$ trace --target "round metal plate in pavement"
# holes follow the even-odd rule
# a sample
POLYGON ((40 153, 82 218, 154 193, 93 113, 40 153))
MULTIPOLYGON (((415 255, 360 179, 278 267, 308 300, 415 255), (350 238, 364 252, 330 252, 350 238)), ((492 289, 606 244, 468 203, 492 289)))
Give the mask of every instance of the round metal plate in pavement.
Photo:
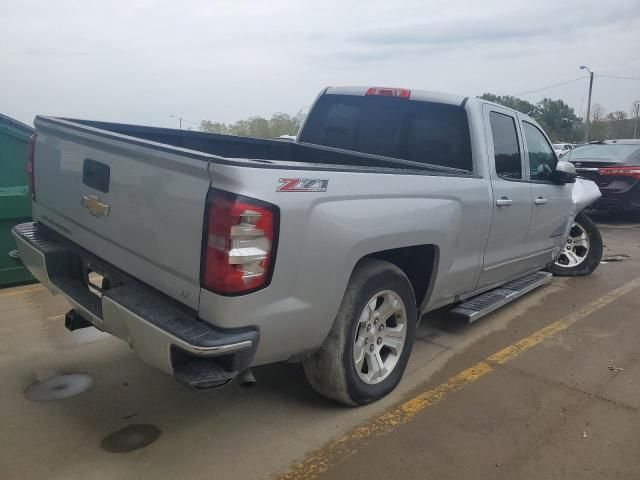
POLYGON ((87 374, 65 374, 52 377, 40 382, 33 383, 25 390, 24 394, 27 399, 36 402, 44 402, 62 400, 76 396, 88 390, 93 385, 93 378, 87 374))

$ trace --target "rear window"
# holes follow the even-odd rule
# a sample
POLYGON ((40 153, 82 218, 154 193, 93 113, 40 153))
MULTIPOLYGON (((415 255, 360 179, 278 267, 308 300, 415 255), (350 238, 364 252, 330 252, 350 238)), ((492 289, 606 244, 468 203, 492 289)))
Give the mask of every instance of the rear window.
POLYGON ((329 95, 321 96, 312 110, 301 134, 300 141, 359 152, 472 171, 472 163, 468 122, 465 110, 459 106, 378 96, 329 95))
POLYGON ((634 153, 640 150, 640 145, 618 144, 592 144, 574 148, 569 154, 568 158, 572 160, 587 159, 610 160, 622 160, 634 153))

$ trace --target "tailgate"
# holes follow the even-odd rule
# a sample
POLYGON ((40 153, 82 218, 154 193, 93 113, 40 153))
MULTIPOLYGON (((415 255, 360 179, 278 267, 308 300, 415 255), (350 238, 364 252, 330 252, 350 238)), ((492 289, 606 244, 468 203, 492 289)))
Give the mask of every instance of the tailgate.
POLYGON ((36 122, 37 139, 35 151, 35 186, 34 219, 52 228, 82 247, 133 276, 194 308, 198 307, 201 248, 205 202, 210 183, 207 158, 197 153, 142 140, 57 119, 37 117, 36 122))

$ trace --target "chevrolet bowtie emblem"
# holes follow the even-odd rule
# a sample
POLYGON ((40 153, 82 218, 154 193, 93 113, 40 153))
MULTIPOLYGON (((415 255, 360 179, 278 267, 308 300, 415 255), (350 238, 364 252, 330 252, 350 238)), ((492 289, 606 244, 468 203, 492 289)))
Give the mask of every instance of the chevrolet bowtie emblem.
POLYGON ((98 197, 93 195, 82 195, 81 205, 88 209, 91 214, 97 217, 102 216, 109 216, 110 206, 100 201, 98 197))

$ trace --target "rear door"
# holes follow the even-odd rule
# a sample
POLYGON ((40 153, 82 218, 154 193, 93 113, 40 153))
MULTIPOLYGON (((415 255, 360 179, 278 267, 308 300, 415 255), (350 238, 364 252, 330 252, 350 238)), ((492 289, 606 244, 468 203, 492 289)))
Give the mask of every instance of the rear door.
POLYGON ((527 240, 527 244, 534 255, 534 267, 542 267, 554 259, 559 250, 563 247, 572 205, 572 192, 573 184, 558 185, 550 180, 552 174, 555 170, 558 160, 547 138, 540 128, 530 121, 520 117, 524 141, 527 175, 533 198, 533 208, 527 240))
POLYGON ((530 248, 527 243, 527 238, 532 208, 532 197, 530 185, 527 181, 523 155, 523 145, 517 118, 512 111, 492 105, 485 105, 483 113, 484 117, 493 194, 493 210, 490 233, 484 254, 484 263, 478 286, 480 288, 506 280, 531 269, 530 248))

